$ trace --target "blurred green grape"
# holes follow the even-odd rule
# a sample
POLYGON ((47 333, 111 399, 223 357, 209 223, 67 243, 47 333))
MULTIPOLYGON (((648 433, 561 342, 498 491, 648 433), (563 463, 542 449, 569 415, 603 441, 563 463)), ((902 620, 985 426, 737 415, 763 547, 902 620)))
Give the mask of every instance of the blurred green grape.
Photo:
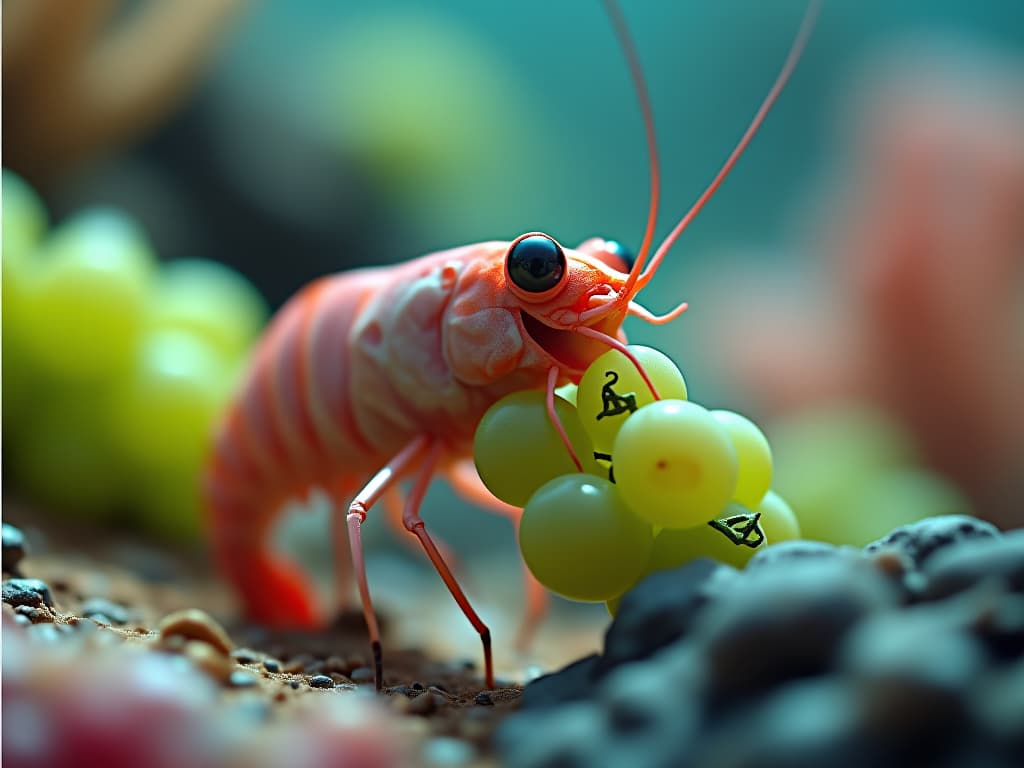
POLYGON ((555 478, 541 487, 528 501, 521 518, 519 536, 523 557, 534 576, 548 589, 571 599, 586 601, 605 601, 622 593, 639 577, 649 557, 653 535, 651 525, 632 514, 619 497, 613 484, 597 476, 585 474, 571 474, 555 478))
MULTIPOLYGON (((588 368, 581 379, 578 389, 576 402, 581 421, 594 445, 594 450, 604 453, 611 453, 617 432, 635 410, 655 401, 649 388, 632 362, 618 350, 612 349, 598 357, 588 368)), ((656 387, 660 398, 686 400, 687 390, 682 374, 672 360, 658 350, 646 346, 630 345, 629 349, 637 358, 656 387)))
POLYGON ((625 501, 636 514, 656 525, 668 528, 688 528, 718 517, 733 495, 736 485, 738 461, 736 451, 725 429, 706 409, 692 402, 677 400, 660 400, 637 410, 622 426, 614 443, 613 456, 616 484, 625 501))
POLYGON ((736 487, 733 493, 733 500, 752 509, 756 508, 771 485, 772 475, 772 454, 768 441, 758 426, 744 416, 728 410, 711 410, 711 415, 725 428, 737 452, 738 464, 738 473, 736 487))
POLYGON ((98 387, 92 389, 58 390, 39 396, 39 401, 46 404, 33 414, 32 428, 23 432, 9 455, 16 484, 35 501, 47 507, 94 521, 111 521, 127 498, 128 477, 122 456, 111 439, 109 428, 110 411, 114 404, 108 391, 98 387))
POLYGON ((174 476, 185 482, 198 472, 208 451, 214 425, 232 390, 236 367, 224 361, 204 338, 184 331, 162 330, 150 333, 142 340, 138 354, 128 375, 118 389, 118 404, 112 416, 114 434, 120 449, 135 466, 146 472, 174 476))
POLYGON ((128 368, 138 342, 155 272, 155 254, 141 229, 125 215, 112 209, 93 209, 78 215, 53 232, 43 245, 36 277, 26 295, 26 320, 24 335, 27 350, 35 360, 58 376, 80 379, 109 378, 128 368))
POLYGON ((785 541, 799 539, 801 535, 798 519, 790 506, 783 498, 773 491, 769 490, 764 496, 756 511, 761 514, 760 525, 768 539, 773 544, 785 541))
POLYGON ((934 472, 922 468, 906 467, 879 471, 866 480, 856 493, 844 499, 836 507, 834 516, 827 520, 814 520, 813 536, 803 527, 804 537, 840 544, 863 546, 889 533, 892 529, 928 517, 944 515, 969 515, 973 512, 964 495, 950 483, 934 472))
POLYGON ((686 529, 664 529, 656 535, 646 573, 678 567, 698 557, 708 557, 741 569, 755 552, 767 545, 767 538, 755 514, 741 504, 731 503, 723 509, 721 518, 686 529))
POLYGON ((218 262, 196 259, 187 259, 165 263, 158 275, 149 314, 149 326, 158 329, 177 329, 193 333, 201 337, 226 359, 236 360, 245 355, 267 322, 269 311, 265 301, 257 289, 238 272, 218 262))
MULTIPOLYGON (((524 390, 506 396, 490 407, 481 420, 476 430, 473 448, 475 464, 480 477, 489 490, 498 498, 517 507, 523 507, 537 489, 552 478, 578 471, 555 428, 549 421, 545 406, 545 393, 541 390, 524 390)), ((556 396, 555 409, 575 451, 587 471, 601 472, 594 463, 590 441, 579 422, 575 408, 566 400, 556 396)))

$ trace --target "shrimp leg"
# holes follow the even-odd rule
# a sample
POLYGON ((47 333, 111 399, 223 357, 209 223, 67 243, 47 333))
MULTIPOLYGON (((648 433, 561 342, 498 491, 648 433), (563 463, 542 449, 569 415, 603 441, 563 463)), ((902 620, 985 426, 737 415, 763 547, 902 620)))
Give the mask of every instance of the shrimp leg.
MULTIPOLYGON (((448 467, 446 477, 453 490, 465 500, 490 511, 508 518, 512 522, 517 538, 522 509, 503 502, 492 495, 483 484, 472 462, 468 460, 461 460, 448 467)), ((538 627, 548 611, 549 601, 547 591, 533 575, 524 561, 522 562, 523 588, 526 603, 524 615, 517 634, 516 643, 517 650, 524 651, 530 648, 538 627)))
POLYGON ((418 538, 428 556, 466 617, 480 636, 483 647, 485 666, 485 685, 489 688, 495 688, 490 631, 473 608, 425 527, 425 523, 419 514, 419 509, 442 454, 442 444, 436 441, 429 451, 428 458, 421 468, 408 497, 403 516, 405 528, 418 538))
POLYGON ((370 638, 374 664, 375 684, 377 691, 382 689, 382 650, 379 627, 373 608, 367 580, 361 536, 361 525, 365 521, 368 510, 412 468, 430 446, 430 438, 422 434, 410 442, 384 467, 378 471, 358 493, 349 505, 346 519, 352 566, 357 583, 365 621, 370 638))

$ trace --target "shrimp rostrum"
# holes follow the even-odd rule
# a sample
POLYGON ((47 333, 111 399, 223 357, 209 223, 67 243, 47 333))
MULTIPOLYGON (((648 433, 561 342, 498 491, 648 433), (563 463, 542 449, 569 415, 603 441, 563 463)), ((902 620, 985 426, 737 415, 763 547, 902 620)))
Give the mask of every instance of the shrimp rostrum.
MULTIPOLYGON (((237 591, 250 618, 269 625, 314 628, 329 619, 298 565, 273 552, 269 535, 284 503, 316 486, 326 491, 334 503, 334 539, 349 553, 371 641, 377 688, 383 686, 382 646, 365 571, 360 529, 378 501, 400 506, 401 524, 417 539, 483 642, 486 687, 494 687, 490 634, 453 575, 443 550, 432 540, 418 511, 432 477, 443 475, 461 495, 517 519, 520 512, 491 497, 476 477, 470 454, 475 427, 489 405, 517 390, 546 388, 549 414, 559 428, 553 407, 554 387, 579 378, 592 361, 612 346, 628 355, 621 324, 631 315, 653 323, 666 323, 686 309, 685 303, 659 317, 636 302, 637 293, 650 283, 672 244, 722 182, 755 133, 791 73, 808 36, 814 13, 810 8, 782 71, 745 133, 711 184, 658 248, 650 255, 660 189, 653 120, 639 64, 619 9, 608 2, 609 13, 628 59, 646 125, 651 168, 651 199, 646 229, 635 261, 629 266, 617 244, 596 237, 571 250, 544 233, 529 232, 510 242, 485 242, 436 253, 391 267, 358 270, 321 278, 306 286, 278 312, 256 350, 244 382, 222 419, 206 470, 204 489, 215 562, 237 591), (395 492, 404 480, 412 481, 403 503, 395 492)), ((534 593, 535 619, 542 603, 534 593)))

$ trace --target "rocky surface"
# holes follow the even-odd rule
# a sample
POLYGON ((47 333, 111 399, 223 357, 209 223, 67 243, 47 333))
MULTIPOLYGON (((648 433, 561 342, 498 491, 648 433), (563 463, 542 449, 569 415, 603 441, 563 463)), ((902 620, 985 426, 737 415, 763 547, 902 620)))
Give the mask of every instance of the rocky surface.
POLYGON ((520 712, 507 719, 496 734, 501 763, 516 768, 551 766, 634 766, 698 768, 754 768, 773 766, 1016 766, 1024 752, 1024 530, 1002 534, 987 523, 964 517, 932 518, 899 529, 861 550, 804 542, 783 543, 756 554, 744 572, 703 560, 650 577, 623 599, 602 652, 534 682, 524 692, 520 712))

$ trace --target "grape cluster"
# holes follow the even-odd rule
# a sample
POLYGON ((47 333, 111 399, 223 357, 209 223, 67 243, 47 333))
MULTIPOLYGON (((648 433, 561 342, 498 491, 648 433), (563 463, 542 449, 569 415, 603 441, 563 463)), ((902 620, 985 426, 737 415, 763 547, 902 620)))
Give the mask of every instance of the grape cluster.
POLYGON ((132 521, 155 532, 178 537, 194 536, 199 518, 198 476, 214 420, 231 392, 247 352, 266 321, 268 310, 261 296, 244 278, 223 265, 203 260, 181 260, 162 265, 138 223, 116 209, 86 209, 50 230, 42 202, 25 182, 5 169, 3 173, 3 434, 6 467, 28 495, 52 507, 102 520, 130 512, 132 521))
POLYGON ((650 576, 626 595, 605 639, 604 651, 530 684, 523 693, 521 713, 507 720, 496 736, 502 764, 514 768, 629 765, 644 768, 756 768, 772 766, 1018 766, 1024 745, 1024 531, 1000 532, 988 523, 965 516, 943 516, 902 527, 864 549, 801 541, 785 542, 755 554, 744 571, 704 559, 650 576))
POLYGON ((683 374, 666 355, 649 347, 629 346, 658 396, 628 356, 612 349, 593 362, 577 384, 560 388, 554 408, 580 465, 578 469, 557 430, 548 417, 543 391, 521 391, 501 399, 483 417, 475 435, 474 456, 481 480, 497 498, 524 509, 519 534, 522 556, 535 577, 550 590, 575 600, 605 602, 614 614, 619 597, 647 574, 677 566, 700 556, 709 556, 740 567, 765 544, 800 537, 797 519, 785 501, 772 490, 772 453, 763 432, 748 419, 732 411, 710 410, 690 401, 683 374))

